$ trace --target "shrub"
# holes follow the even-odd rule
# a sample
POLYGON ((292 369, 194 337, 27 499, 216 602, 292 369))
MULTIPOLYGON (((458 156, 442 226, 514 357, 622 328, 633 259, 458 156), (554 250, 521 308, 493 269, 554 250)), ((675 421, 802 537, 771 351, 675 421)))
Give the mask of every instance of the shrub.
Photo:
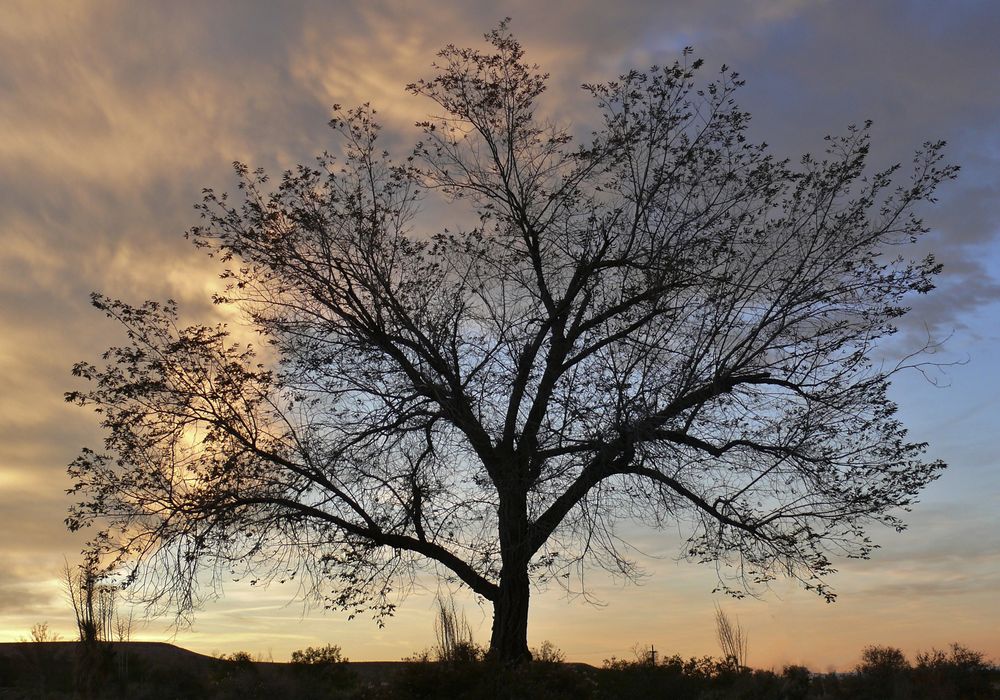
POLYGON ((322 647, 307 647, 306 649, 293 651, 291 655, 291 662, 294 664, 317 665, 328 665, 335 664, 346 663, 350 660, 343 656, 341 648, 336 645, 328 644, 322 647))
POLYGON ((347 667, 348 658, 343 656, 341 648, 337 645, 328 644, 321 647, 307 647, 306 649, 293 651, 291 655, 291 665, 298 672, 299 680, 304 686, 299 692, 300 697, 330 697, 338 691, 352 687, 356 680, 356 674, 347 667))
POLYGON ((914 679, 920 688, 924 697, 933 698, 966 698, 971 699, 993 697, 991 679, 992 669, 983 654, 953 642, 948 653, 935 649, 917 655, 914 670, 914 679))
POLYGON ((856 676, 855 691, 857 697, 884 700, 896 697, 909 697, 909 675, 910 665, 902 651, 896 647, 871 645, 863 649, 861 662, 855 669, 856 676))
POLYGON ((720 676, 720 669, 728 668, 726 661, 707 657, 684 659, 678 654, 666 657, 658 664, 653 663, 650 656, 637 653, 635 661, 613 658, 604 661, 599 683, 600 689, 598 697, 603 698, 643 697, 696 698, 712 689, 714 680, 720 676))
POLYGON ((47 622, 43 622, 34 624, 30 631, 30 641, 38 643, 53 642, 60 641, 60 635, 57 634, 50 631, 47 622))
POLYGON ((561 650, 548 640, 544 640, 539 647, 531 650, 533 659, 535 662, 547 664, 555 664, 565 662, 565 655, 561 650))
POLYGON ((224 654, 219 657, 222 660, 228 661, 233 663, 240 667, 252 667, 255 661, 253 655, 246 651, 237 651, 227 656, 224 654))
POLYGON ((437 600, 437 612, 434 628, 437 643, 435 650, 438 661, 461 664, 481 661, 485 655, 485 650, 477 645, 473 639, 471 627, 468 622, 464 613, 456 610, 454 599, 450 597, 446 599, 439 596, 437 600))
POLYGON ((782 700, 804 700, 808 697, 811 681, 811 674, 807 667, 796 665, 790 665, 783 668, 781 676, 783 682, 781 694, 782 700))
POLYGON ((856 667, 856 672, 860 674, 889 674, 907 670, 911 667, 900 649, 886 646, 871 645, 864 648, 862 652, 862 663, 856 667))

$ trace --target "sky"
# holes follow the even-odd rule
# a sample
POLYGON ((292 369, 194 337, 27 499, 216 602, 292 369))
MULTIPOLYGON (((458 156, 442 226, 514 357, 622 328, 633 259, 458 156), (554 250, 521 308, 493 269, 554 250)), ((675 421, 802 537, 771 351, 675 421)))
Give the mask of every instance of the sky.
MULTIPOLYGON (((194 224, 202 187, 234 190, 233 160, 276 171, 310 159, 333 142, 326 126, 332 104, 371 102, 379 109, 391 144, 405 146, 429 108, 402 88, 430 72, 434 54, 445 43, 480 46, 482 35, 507 14, 529 57, 552 75, 544 107, 565 121, 594 118, 578 85, 676 59, 689 44, 711 69, 727 63, 747 80, 739 101, 753 115, 752 134, 784 157, 822 150, 823 136, 871 118, 874 163, 907 162, 923 141, 946 139, 947 157, 963 170, 922 213, 932 231, 920 245, 945 265, 937 290, 915 302, 897 344, 946 339, 935 360, 949 364, 942 373, 901 375, 891 392, 912 435, 951 467, 925 491, 904 532, 876 531, 879 548, 869 561, 839 562, 834 605, 781 580, 759 597, 735 601, 714 595, 715 569, 677 560, 678 542, 671 534, 636 530, 633 543, 648 556, 642 585, 625 585, 597 572, 587 582, 598 606, 551 590, 533 595, 529 644, 550 640, 576 662, 630 656, 636 643, 687 656, 717 653, 713 610, 720 604, 749 634, 749 663, 764 668, 799 662, 817 670, 851 668, 866 644, 893 645, 909 654, 958 641, 1000 662, 1000 480, 994 440, 1000 429, 1000 86, 1000 4, 988 2, 774 0, 475 2, 156 2, 0 0, 0 641, 16 641, 39 621, 70 639, 74 623, 58 579, 63 560, 76 561, 84 536, 65 530, 67 465, 84 445, 99 447, 101 436, 94 415, 64 403, 63 392, 79 387, 68 371, 75 361, 94 358, 116 339, 116 330, 87 301, 91 290, 127 300, 175 298, 187 319, 240 321, 234 312, 209 304, 219 270, 182 236, 194 224)), ((170 616, 146 622, 133 638, 172 642, 202 653, 252 652, 284 661, 294 649, 334 642, 353 660, 396 660, 432 645, 435 584, 428 580, 380 630, 372 621, 304 607, 292 589, 225 586, 222 597, 205 605, 188 628, 172 629, 170 616)), ((480 643, 489 640, 490 610, 457 595, 480 643)))

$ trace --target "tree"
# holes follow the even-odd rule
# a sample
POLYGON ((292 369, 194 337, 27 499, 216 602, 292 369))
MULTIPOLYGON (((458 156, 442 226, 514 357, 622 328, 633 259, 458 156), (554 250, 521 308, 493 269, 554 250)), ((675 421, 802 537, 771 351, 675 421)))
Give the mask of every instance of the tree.
MULTIPOLYGON (((113 651, 109 642, 113 641, 116 625, 121 619, 117 611, 117 588, 106 580, 106 572, 101 570, 99 562, 100 549, 94 548, 85 554, 83 562, 73 568, 65 560, 62 575, 64 590, 71 604, 77 626, 79 642, 75 649, 74 684, 84 697, 95 697, 99 689, 104 687, 112 670, 113 651)), ((127 655, 123 660, 123 667, 127 669, 127 655)))
POLYGON ((90 644, 112 641, 120 618, 117 612, 117 591, 112 585, 102 581, 102 574, 99 570, 96 556, 86 556, 83 563, 74 568, 66 560, 62 573, 62 581, 65 593, 72 607, 77 626, 79 641, 90 644))
POLYGON ((735 673, 747 668, 748 635, 737 620, 734 624, 721 607, 716 606, 715 620, 716 624, 716 635, 722 654, 723 660, 735 673))
POLYGON ((305 665, 322 666, 346 663, 350 660, 343 656, 341 648, 337 645, 328 644, 322 647, 307 647, 306 649, 293 651, 291 655, 291 663, 305 665))
POLYGON ((330 607, 387 616, 421 567, 460 582, 494 606, 490 654, 505 661, 525 660, 530 585, 571 581, 570 573, 596 564, 630 575, 637 571, 615 532, 622 523, 689 527, 686 556, 717 565, 721 586, 737 594, 785 573, 830 599, 831 553, 865 557, 875 547, 865 532, 875 522, 903 528, 898 514, 945 465, 923 458, 924 444, 910 442, 885 393, 896 367, 872 359, 903 313, 906 294, 928 292, 939 267, 932 257, 911 261, 892 252, 926 231, 912 212, 957 170, 941 161, 942 143, 929 143, 916 155, 912 177, 897 185, 898 167, 868 173, 868 126, 828 139, 825 157, 779 160, 745 136, 750 116, 733 101, 741 80, 727 69, 699 89, 690 50, 676 63, 585 88, 599 107, 600 121, 584 146, 537 114, 546 81, 503 25, 488 34, 489 52, 446 46, 432 78, 408 86, 442 114, 418 123, 423 138, 406 159, 394 160, 381 146, 374 108, 337 109, 332 123, 341 151, 286 172, 274 187, 265 173, 237 163, 239 202, 207 189, 193 240, 223 262, 228 288, 216 301, 240 306, 250 327, 266 338, 264 354, 234 340, 225 326, 181 325, 174 302, 133 305, 94 294, 93 303, 126 329, 129 342, 73 370, 91 385, 66 399, 101 411, 105 450, 84 450, 70 468, 80 500, 67 519, 71 529, 102 522, 96 546, 114 553, 148 595, 185 612, 197 605, 199 571, 263 581, 303 576, 330 607), (443 197, 459 220, 473 211, 478 225, 458 230, 420 228, 424 197, 443 197))
POLYGON ((858 682, 857 695, 861 697, 880 698, 907 696, 900 688, 908 684, 910 665, 902 651, 897 648, 887 646, 869 645, 862 650, 862 662, 854 669, 858 682))
POLYGON ((446 598, 439 595, 436 602, 436 614, 434 624, 434 630, 437 643, 433 651, 439 662, 450 663, 458 663, 474 661, 481 657, 481 650, 475 643, 471 627, 466 619, 464 611, 460 613, 456 608, 454 598, 450 596, 446 598))
POLYGON ((19 641, 29 641, 37 643, 55 642, 60 640, 60 634, 50 631, 47 621, 32 625, 30 632, 30 639, 19 638, 19 641))

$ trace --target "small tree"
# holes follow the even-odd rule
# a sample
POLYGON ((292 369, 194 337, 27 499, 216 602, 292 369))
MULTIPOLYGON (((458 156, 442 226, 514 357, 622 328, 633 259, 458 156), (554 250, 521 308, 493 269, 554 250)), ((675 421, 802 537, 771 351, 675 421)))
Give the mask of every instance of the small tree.
POLYGON ((46 622, 37 623, 32 626, 30 630, 30 638, 27 640, 22 639, 22 641, 27 641, 38 643, 55 642, 60 640, 60 635, 51 631, 46 620, 46 622))
POLYGON ((733 671, 739 671, 746 668, 748 644, 748 637, 745 630, 741 626, 738 620, 734 623, 719 606, 716 606, 716 613, 715 617, 717 638, 725 663, 731 666, 733 671))
POLYGON ((342 654, 341 646, 328 644, 321 647, 308 647, 304 649, 293 651, 291 655, 291 662, 305 678, 311 679, 313 683, 322 684, 324 692, 329 693, 332 687, 343 686, 355 680, 355 675, 348 667, 349 659, 342 654))
POLYGON ((912 261, 894 251, 926 231, 912 210, 957 170, 941 163, 941 143, 926 144, 909 179, 896 185, 897 168, 867 172, 868 126, 828 140, 825 157, 780 161, 745 136, 749 118, 733 101, 741 80, 725 68, 714 83, 695 84, 701 61, 689 58, 585 89, 598 105, 599 123, 584 146, 536 113, 548 77, 523 60, 523 49, 503 25, 487 35, 490 51, 445 47, 435 76, 408 87, 439 115, 419 122, 424 139, 401 161, 382 150, 374 109, 338 110, 332 122, 343 152, 287 172, 273 190, 265 173, 238 164, 240 202, 208 191, 192 238, 224 262, 228 289, 217 301, 237 304, 270 347, 266 365, 221 326, 181 326, 174 303, 133 306, 95 294, 93 303, 125 328, 129 342, 106 353, 102 367, 80 362, 73 371, 92 385, 66 398, 102 411, 105 451, 84 450, 70 469, 80 501, 67 520, 72 529, 104 521, 97 545, 114 551, 153 596, 184 611, 194 607, 200 570, 267 581, 305 574, 331 606, 387 616, 420 567, 461 582, 494 607, 490 655, 509 662, 526 658, 530 585, 563 580, 585 563, 632 575, 637 565, 617 545, 622 522, 688 526, 687 557, 719 565, 722 586, 735 594, 785 573, 830 600, 831 552, 866 558, 874 547, 866 531, 873 522, 903 528, 897 515, 944 466, 923 459, 924 444, 909 441, 886 391, 895 370, 871 359, 903 313, 906 294, 927 292, 939 267, 931 257, 912 261), (479 225, 462 231, 419 226, 420 200, 429 192, 478 217, 479 225))
POLYGON ((897 648, 887 646, 871 645, 864 648, 862 652, 862 660, 855 670, 858 682, 856 690, 860 697, 876 699, 898 697, 909 682, 908 673, 910 665, 902 651, 897 648))
POLYGON ((112 586, 102 581, 102 576, 98 569, 96 557, 87 556, 83 563, 75 568, 65 561, 62 577, 64 588, 73 610, 77 626, 79 642, 94 643, 100 641, 112 641, 115 635, 117 590, 112 586))
POLYGON ((534 661, 545 664, 561 664, 565 662, 565 653, 558 647, 549 640, 544 640, 538 648, 532 649, 532 656, 534 661))
MULTIPOLYGON (((78 631, 79 644, 76 648, 74 673, 76 689, 85 697, 94 697, 105 684, 112 670, 111 665, 114 654, 109 643, 113 641, 117 616, 117 588, 105 580, 106 572, 99 567, 99 551, 93 550, 85 554, 84 561, 74 568, 65 560, 62 578, 66 594, 73 609, 78 631)), ((123 661, 123 668, 127 668, 127 656, 123 661)))
POLYGON ((862 652, 862 660, 855 670, 860 674, 891 675, 900 673, 909 669, 910 665, 902 651, 895 647, 871 645, 864 648, 862 652))
POLYGON ((291 653, 291 663, 295 664, 315 666, 322 666, 346 663, 350 660, 343 656, 340 646, 328 644, 322 647, 308 647, 302 650, 296 650, 291 653))
POLYGON ((131 640, 131 636, 135 620, 134 610, 130 608, 127 615, 123 615, 120 610, 116 607, 113 622, 113 632, 115 641, 120 642, 127 642, 131 640))
POLYGON ((464 613, 457 610, 452 596, 444 597, 439 595, 436 601, 436 612, 434 628, 437 643, 434 651, 438 661, 453 663, 474 661, 480 658, 481 653, 474 640, 471 628, 464 613))
POLYGON ((986 698, 995 695, 996 690, 992 682, 991 673, 993 669, 983 653, 968 648, 954 642, 950 647, 950 653, 936 649, 918 653, 914 667, 914 681, 931 697, 986 698))

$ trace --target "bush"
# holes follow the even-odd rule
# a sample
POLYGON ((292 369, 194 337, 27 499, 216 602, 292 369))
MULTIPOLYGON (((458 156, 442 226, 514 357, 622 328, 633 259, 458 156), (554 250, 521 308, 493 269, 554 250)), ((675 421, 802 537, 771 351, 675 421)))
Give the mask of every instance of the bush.
POLYGON ((929 699, 946 698, 964 698, 973 699, 994 697, 991 680, 993 669, 986 661, 984 655, 953 642, 948 653, 935 649, 917 655, 913 674, 922 696, 929 699))
POLYGON ((910 696, 910 680, 909 675, 910 665, 902 651, 895 647, 872 645, 863 648, 861 662, 855 669, 856 693, 858 698, 869 698, 880 700, 889 700, 897 697, 906 698, 910 696))
POLYGON ((347 667, 348 658, 343 656, 341 648, 337 645, 328 644, 321 647, 307 647, 306 649, 293 651, 291 655, 291 664, 297 673, 299 683, 302 687, 298 690, 298 697, 334 697, 341 691, 345 691, 355 685, 357 675, 347 667))
POLYGON ((796 665, 792 665, 783 667, 781 677, 783 683, 781 693, 782 700, 806 700, 809 694, 811 678, 811 674, 808 668, 796 665))
POLYGON ((649 657, 638 656, 634 662, 613 657, 605 661, 599 679, 599 693, 596 697, 605 698, 644 697, 661 697, 696 698, 712 690, 715 685, 721 685, 714 682, 728 666, 725 660, 716 660, 711 657, 691 658, 686 660, 677 654, 665 658, 658 664, 654 664, 649 657))
POLYGON ((253 655, 246 651, 236 651, 229 655, 223 654, 219 656, 220 660, 228 661, 235 664, 240 667, 247 668, 252 667, 255 661, 253 655))
POLYGON ((326 665, 346 663, 350 660, 343 656, 340 646, 328 644, 322 647, 307 647, 306 649, 293 651, 291 655, 291 661, 293 664, 316 665, 326 665))
POLYGON ((404 669, 390 685, 380 691, 379 699, 412 700, 446 698, 457 700, 489 700, 515 698, 544 698, 548 700, 585 700, 595 698, 596 680, 583 668, 550 661, 532 662, 511 668, 488 661, 460 663, 432 661, 429 653, 425 652, 419 656, 410 658, 411 665, 404 669))
POLYGON ((907 670, 911 667, 900 649, 886 646, 871 645, 864 648, 862 654, 862 663, 856 667, 857 674, 894 674, 907 670))
POLYGON ((539 647, 531 650, 533 661, 540 663, 550 664, 565 663, 565 654, 557 647, 549 641, 545 639, 539 647))
POLYGON ((454 599, 438 597, 437 602, 437 612, 434 628, 437 641, 435 651, 438 661, 462 664, 480 661, 485 657, 485 650, 474 642, 471 628, 463 612, 456 611, 454 599))

